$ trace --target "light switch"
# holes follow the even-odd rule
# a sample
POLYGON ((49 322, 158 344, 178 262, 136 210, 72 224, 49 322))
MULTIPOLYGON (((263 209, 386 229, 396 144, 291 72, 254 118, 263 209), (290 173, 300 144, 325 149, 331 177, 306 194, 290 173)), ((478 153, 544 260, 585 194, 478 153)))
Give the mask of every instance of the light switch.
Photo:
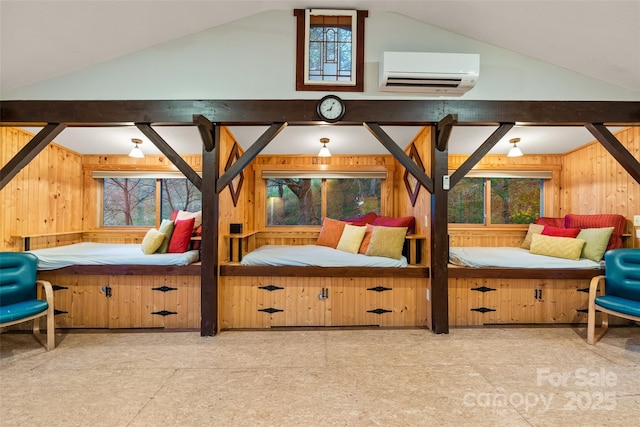
POLYGON ((640 227, 640 215, 634 215, 634 226, 639 227, 640 227))
POLYGON ((639 238, 640 238, 640 229, 636 230, 636 237, 639 238))

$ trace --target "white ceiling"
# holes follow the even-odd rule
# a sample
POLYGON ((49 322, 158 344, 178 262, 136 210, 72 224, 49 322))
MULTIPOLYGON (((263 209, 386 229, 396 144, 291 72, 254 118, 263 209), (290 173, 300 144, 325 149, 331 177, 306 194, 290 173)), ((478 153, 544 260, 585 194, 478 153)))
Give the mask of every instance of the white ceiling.
MULTIPOLYGON (((4 92, 71 72, 258 13, 276 9, 345 7, 384 12, 395 12, 453 32, 523 54, 634 91, 640 91, 640 0, 622 1, 538 1, 516 0, 480 1, 390 1, 378 0, 345 2, 321 0, 307 1, 249 0, 151 1, 108 1, 76 0, 14 1, 0 0, 0 88, 4 92)), ((332 138, 329 148, 335 153, 386 152, 363 128, 333 127, 322 128, 287 127, 264 153, 308 153, 318 151, 320 137, 332 138), (350 142, 349 147, 338 143, 342 139, 350 142)), ((509 138, 520 137, 522 151, 533 154, 563 153, 594 139, 584 128, 540 128, 515 128, 494 148, 493 153, 507 153, 509 138)), ((99 154, 124 153, 131 147, 130 139, 135 137, 147 140, 134 128, 115 128, 99 134, 94 130, 74 128, 65 130, 55 141, 83 154, 100 150, 99 154)), ((159 128, 159 132, 179 153, 200 153, 201 148, 197 132, 191 128, 159 128)), ((449 152, 471 153, 491 132, 492 128, 454 128, 449 152)), ((232 130, 245 150, 265 128, 236 128, 232 130)), ((416 134, 417 128, 396 129, 384 128, 402 146, 416 134)), ((148 153, 158 153, 148 140, 141 148, 148 153)))

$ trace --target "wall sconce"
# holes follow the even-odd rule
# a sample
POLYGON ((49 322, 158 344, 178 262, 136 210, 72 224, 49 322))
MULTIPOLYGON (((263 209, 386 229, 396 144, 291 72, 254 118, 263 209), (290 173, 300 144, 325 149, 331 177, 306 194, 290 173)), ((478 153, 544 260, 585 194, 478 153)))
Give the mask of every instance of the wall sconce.
POLYGON ((326 146, 326 144, 330 142, 329 138, 320 138, 320 143, 324 144, 323 145, 323 146, 318 154, 318 157, 329 157, 332 155, 326 146))
POLYGON ((129 154, 130 157, 137 158, 144 158, 144 154, 138 146, 140 143, 141 145, 143 141, 140 139, 134 138, 130 141, 136 145, 134 147, 129 154))
POLYGON ((517 145, 518 142, 520 142, 520 138, 514 138, 509 141, 512 145, 513 144, 512 148, 508 151, 507 157, 516 157, 523 156, 523 154, 519 147, 517 145))

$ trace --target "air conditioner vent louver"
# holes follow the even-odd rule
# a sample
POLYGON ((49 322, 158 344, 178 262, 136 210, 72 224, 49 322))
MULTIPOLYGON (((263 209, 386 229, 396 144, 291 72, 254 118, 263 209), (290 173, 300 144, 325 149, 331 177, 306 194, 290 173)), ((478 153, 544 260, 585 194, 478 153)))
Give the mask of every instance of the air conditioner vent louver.
POLYGON ((479 55, 473 54, 433 53, 411 52, 384 52, 380 67, 380 91, 411 93, 438 96, 460 96, 474 87, 479 75, 479 55))

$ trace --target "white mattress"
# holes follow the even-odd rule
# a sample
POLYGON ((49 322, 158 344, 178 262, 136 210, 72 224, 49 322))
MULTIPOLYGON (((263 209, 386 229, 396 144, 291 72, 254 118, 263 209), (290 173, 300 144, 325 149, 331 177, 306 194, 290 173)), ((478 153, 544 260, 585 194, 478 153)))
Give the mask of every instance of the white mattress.
POLYGON ((199 253, 196 249, 182 253, 172 253, 147 255, 142 252, 140 244, 113 244, 84 242, 80 243, 58 247, 26 251, 38 256, 38 270, 51 270, 76 265, 173 265, 184 266, 198 261, 199 253))
POLYGON ((515 247, 451 247, 449 253, 449 262, 456 265, 470 267, 495 267, 518 268, 528 268, 551 269, 557 268, 590 269, 600 267, 600 263, 588 259, 572 260, 535 254, 531 254, 528 250, 515 247))
POLYGON ((310 266, 333 267, 407 267, 407 261, 405 257, 397 259, 359 254, 353 254, 328 247, 315 245, 264 245, 242 257, 241 264, 248 265, 283 266, 310 266))

